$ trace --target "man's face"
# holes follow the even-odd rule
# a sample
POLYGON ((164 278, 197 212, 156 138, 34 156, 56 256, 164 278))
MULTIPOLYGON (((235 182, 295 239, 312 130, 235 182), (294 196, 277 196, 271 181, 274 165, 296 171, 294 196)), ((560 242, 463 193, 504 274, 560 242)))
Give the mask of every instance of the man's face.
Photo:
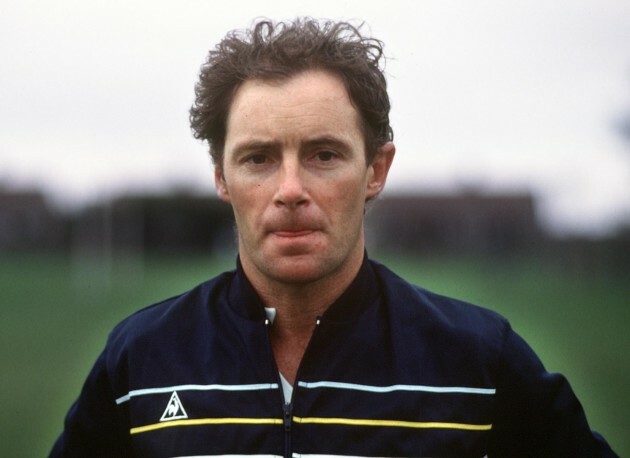
POLYGON ((377 195, 382 188, 394 153, 392 144, 385 145, 370 166, 366 163, 364 142, 358 113, 352 105, 344 85, 338 77, 323 71, 308 71, 282 81, 247 80, 236 92, 227 121, 227 129, 222 167, 215 167, 215 177, 219 196, 233 206, 238 232, 240 258, 247 273, 269 280, 284 283, 305 283, 319 280, 360 264, 364 248, 363 223, 365 201, 377 195))

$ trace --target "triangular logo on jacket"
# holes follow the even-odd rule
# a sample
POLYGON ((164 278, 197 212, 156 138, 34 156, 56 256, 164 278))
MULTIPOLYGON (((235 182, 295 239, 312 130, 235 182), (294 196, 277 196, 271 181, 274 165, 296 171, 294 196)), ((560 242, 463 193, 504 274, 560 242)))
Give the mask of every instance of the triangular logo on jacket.
POLYGON ((164 411, 160 420, 161 422, 188 418, 188 416, 180 400, 176 391, 174 391, 164 411))

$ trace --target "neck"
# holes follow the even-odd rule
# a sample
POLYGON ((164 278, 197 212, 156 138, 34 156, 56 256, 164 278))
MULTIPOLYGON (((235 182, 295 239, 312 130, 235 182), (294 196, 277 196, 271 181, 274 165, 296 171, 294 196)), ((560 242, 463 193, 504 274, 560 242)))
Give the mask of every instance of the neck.
POLYGON ((266 306, 275 308, 277 312, 273 325, 270 330, 271 345, 278 369, 290 384, 294 385, 299 366, 316 325, 317 317, 321 316, 347 288, 356 276, 361 266, 362 257, 359 262, 351 265, 352 269, 346 268, 313 282, 293 284, 267 280, 261 282, 259 276, 249 274, 245 263, 242 263, 246 274, 266 306))
POLYGON ((296 282, 284 281, 264 274, 245 256, 241 258, 241 264, 246 275, 266 307, 274 307, 277 312, 270 334, 273 352, 279 370, 290 383, 294 384, 298 368, 316 324, 317 317, 322 315, 349 286, 357 275, 363 261, 364 252, 362 246, 335 270, 310 281, 296 282))

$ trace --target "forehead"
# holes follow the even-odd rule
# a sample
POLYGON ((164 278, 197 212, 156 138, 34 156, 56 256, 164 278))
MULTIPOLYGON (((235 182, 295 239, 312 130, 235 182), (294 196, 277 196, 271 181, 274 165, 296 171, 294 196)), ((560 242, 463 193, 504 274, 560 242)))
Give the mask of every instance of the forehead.
POLYGON ((227 119, 226 145, 238 140, 242 136, 260 135, 264 136, 285 135, 289 133, 297 135, 325 135, 358 136, 362 138, 360 117, 351 100, 341 77, 326 71, 313 70, 300 73, 287 79, 277 80, 254 79, 245 81, 235 93, 227 119))

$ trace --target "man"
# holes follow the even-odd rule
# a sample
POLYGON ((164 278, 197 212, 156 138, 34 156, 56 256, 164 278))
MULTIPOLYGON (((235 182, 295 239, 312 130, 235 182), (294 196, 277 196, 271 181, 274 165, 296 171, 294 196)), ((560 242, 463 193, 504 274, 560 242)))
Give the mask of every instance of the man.
POLYGON ((537 358, 504 319, 487 310, 442 297, 411 285, 365 255, 363 223, 366 202, 378 196, 384 186, 395 152, 389 120, 389 102, 381 66, 382 45, 348 24, 306 20, 283 23, 260 22, 248 33, 231 33, 211 53, 201 72, 190 120, 196 136, 209 141, 218 195, 233 208, 238 234, 239 257, 236 270, 223 274, 182 295, 140 311, 115 327, 79 398, 67 416, 65 430, 52 451, 52 456, 408 456, 615 456, 603 439, 590 431, 579 403, 563 377, 546 373, 537 358))

